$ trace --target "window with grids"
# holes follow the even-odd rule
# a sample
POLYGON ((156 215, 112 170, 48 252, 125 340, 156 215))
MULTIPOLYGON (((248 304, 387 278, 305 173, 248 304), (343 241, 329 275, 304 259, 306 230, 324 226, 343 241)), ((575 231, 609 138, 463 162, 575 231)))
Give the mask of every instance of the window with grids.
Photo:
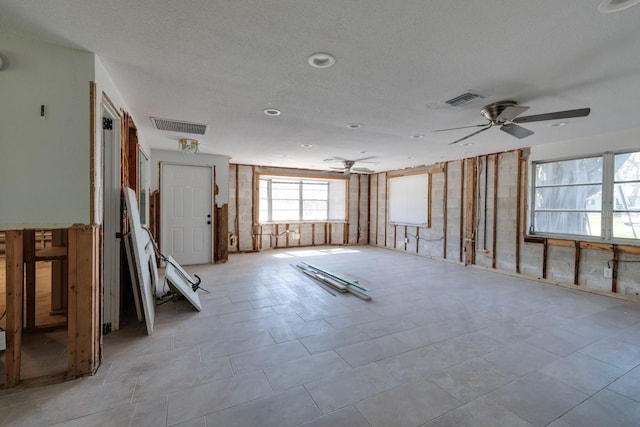
POLYGON ((531 234, 544 234, 582 236, 601 240, 640 239, 640 152, 625 153, 607 153, 602 155, 558 161, 534 162, 532 180, 533 187, 531 204, 530 229, 531 234))
POLYGON ((308 221, 312 222, 327 221, 344 221, 346 217, 346 180, 278 177, 274 176, 261 176, 259 190, 259 219, 261 223, 274 222, 297 222, 308 221))

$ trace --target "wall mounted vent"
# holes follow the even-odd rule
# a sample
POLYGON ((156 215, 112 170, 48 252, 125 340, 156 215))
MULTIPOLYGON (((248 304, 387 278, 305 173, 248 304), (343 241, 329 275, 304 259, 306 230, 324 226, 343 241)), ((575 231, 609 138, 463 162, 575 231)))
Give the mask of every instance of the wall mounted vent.
POLYGON ((151 117, 151 120, 155 128, 159 130, 202 135, 205 135, 207 128, 207 124, 189 122, 177 120, 159 118, 155 117, 151 117))
POLYGON ((484 98, 484 96, 470 92, 466 92, 462 94, 444 102, 450 105, 455 107, 459 107, 467 104, 475 99, 480 98, 484 98))

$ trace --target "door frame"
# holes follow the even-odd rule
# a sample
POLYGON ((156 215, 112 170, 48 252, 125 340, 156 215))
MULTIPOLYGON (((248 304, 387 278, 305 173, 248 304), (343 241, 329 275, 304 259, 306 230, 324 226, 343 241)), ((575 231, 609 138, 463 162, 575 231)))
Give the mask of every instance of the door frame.
MULTIPOLYGON (((159 180, 158 184, 160 195, 160 219, 159 224, 160 236, 160 240, 158 243, 160 250, 164 255, 169 256, 165 252, 166 236, 166 232, 163 221, 164 215, 165 203, 167 203, 167 199, 164 195, 163 184, 163 168, 165 165, 174 166, 197 167, 202 167, 210 169, 211 173, 211 239, 209 263, 214 264, 214 257, 216 233, 216 221, 215 208, 216 204, 215 195, 216 182, 215 165, 209 164, 202 164, 186 163, 167 161, 159 161, 159 180)), ((164 266, 164 260, 160 262, 164 266)))
POLYGON ((107 133, 101 125, 102 180, 103 184, 100 196, 102 200, 102 257, 101 261, 102 299, 102 324, 111 323, 111 330, 118 330, 120 317, 120 240, 116 235, 121 232, 121 163, 121 125, 122 119, 117 110, 104 93, 101 104, 101 119, 106 118, 112 120, 112 129, 107 133))

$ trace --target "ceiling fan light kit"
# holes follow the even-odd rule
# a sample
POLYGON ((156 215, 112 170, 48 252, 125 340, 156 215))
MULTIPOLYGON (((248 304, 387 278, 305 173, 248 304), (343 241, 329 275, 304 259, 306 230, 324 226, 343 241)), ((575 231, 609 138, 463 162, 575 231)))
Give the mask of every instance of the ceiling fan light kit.
POLYGON ((352 167, 358 162, 367 163, 378 163, 369 161, 368 160, 376 158, 376 156, 372 156, 351 160, 336 156, 324 159, 323 162, 342 162, 344 167, 331 167, 331 169, 336 170, 341 170, 346 176, 353 172, 367 174, 374 173, 374 171, 368 168, 359 167, 357 168, 352 167))
POLYGON ((590 108, 585 108, 555 112, 519 117, 523 112, 527 111, 529 107, 517 105, 515 101, 498 101, 484 107, 479 111, 488 121, 488 123, 461 127, 435 130, 438 132, 477 127, 481 127, 481 129, 450 143, 450 145, 459 143, 487 130, 494 126, 500 126, 500 130, 513 136, 519 139, 525 138, 534 134, 534 132, 516 124, 551 120, 557 120, 580 117, 584 117, 590 115, 590 108))
POLYGON ((184 138, 183 138, 179 140, 179 148, 182 153, 189 154, 196 154, 199 150, 199 141, 194 139, 184 138))

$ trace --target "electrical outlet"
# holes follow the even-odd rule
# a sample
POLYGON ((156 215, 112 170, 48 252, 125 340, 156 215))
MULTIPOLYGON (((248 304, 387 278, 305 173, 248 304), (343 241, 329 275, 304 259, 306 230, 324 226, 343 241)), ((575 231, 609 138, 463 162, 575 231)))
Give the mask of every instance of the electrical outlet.
POLYGON ((610 267, 604 267, 604 278, 609 278, 610 280, 613 276, 613 269, 610 267))
POLYGON ((404 243, 407 244, 409 243, 409 239, 407 236, 404 240, 404 243))

